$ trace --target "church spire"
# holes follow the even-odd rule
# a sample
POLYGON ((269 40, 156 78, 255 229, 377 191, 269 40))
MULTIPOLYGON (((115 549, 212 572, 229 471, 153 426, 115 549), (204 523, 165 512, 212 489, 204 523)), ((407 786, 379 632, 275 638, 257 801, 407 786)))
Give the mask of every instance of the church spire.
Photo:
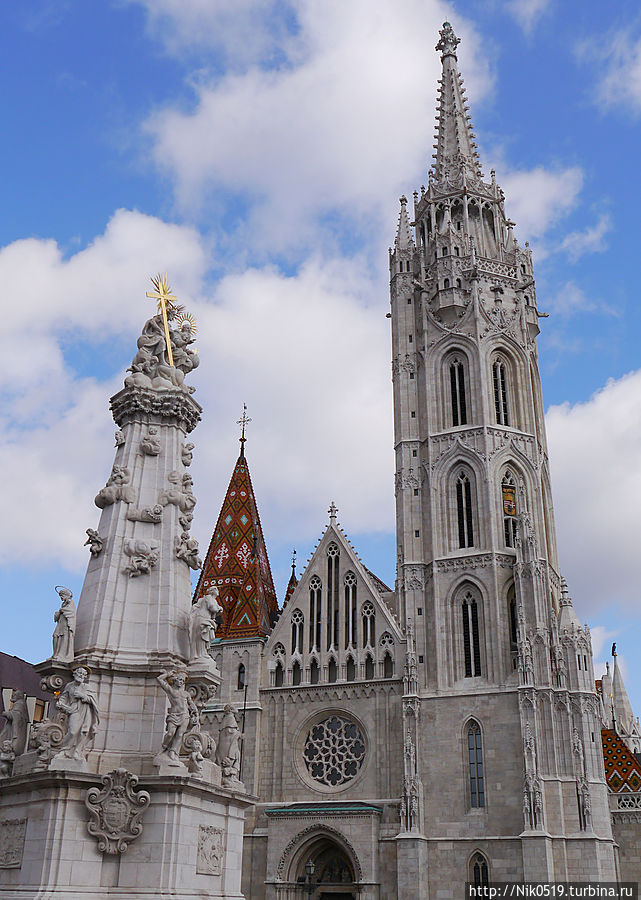
POLYGON ((441 51, 442 67, 442 76, 440 80, 439 101, 435 139, 436 138, 433 170, 437 181, 452 180, 463 172, 478 178, 482 178, 481 168, 462 79, 457 64, 456 49, 461 40, 455 35, 450 22, 445 22, 440 32, 440 39, 435 49, 441 51))
POLYGON ((194 597, 194 603, 214 584, 218 587, 223 619, 216 636, 223 639, 263 637, 270 632, 278 612, 278 605, 256 501, 244 449, 244 426, 248 421, 244 406, 243 419, 238 423, 243 425, 240 454, 235 465, 203 566, 194 597))

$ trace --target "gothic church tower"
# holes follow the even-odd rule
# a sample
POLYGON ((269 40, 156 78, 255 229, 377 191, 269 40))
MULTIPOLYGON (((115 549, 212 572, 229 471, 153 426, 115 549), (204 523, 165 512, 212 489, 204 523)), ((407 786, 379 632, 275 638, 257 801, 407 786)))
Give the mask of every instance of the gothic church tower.
POLYGON ((403 808, 416 810, 404 825, 417 836, 417 866, 424 860, 434 887, 488 874, 491 880, 614 879, 614 858, 600 743, 589 630, 580 626, 559 573, 536 342, 539 331, 531 252, 517 243, 493 170, 488 183, 482 174, 456 54, 459 39, 445 22, 437 46, 442 58, 434 161, 426 186, 414 194, 414 223, 410 221, 404 196, 390 262, 395 432, 399 610, 410 636, 403 711, 406 739, 403 808))

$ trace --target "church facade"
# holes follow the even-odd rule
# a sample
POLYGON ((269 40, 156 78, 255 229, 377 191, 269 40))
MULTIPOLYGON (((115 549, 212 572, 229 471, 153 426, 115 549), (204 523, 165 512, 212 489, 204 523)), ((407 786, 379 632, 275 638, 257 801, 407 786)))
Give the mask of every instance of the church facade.
POLYGON ((464 896, 465 882, 639 880, 641 867, 635 847, 639 832, 639 731, 621 682, 595 685, 589 629, 579 623, 558 563, 537 348, 539 324, 531 251, 517 242, 494 171, 487 181, 481 171, 456 53, 459 40, 446 22, 437 45, 442 60, 434 161, 425 186, 414 193, 412 212, 402 196, 396 236, 389 257, 396 470, 397 580, 392 590, 366 568, 339 524, 334 503, 314 553, 298 579, 293 569, 283 608, 279 610, 243 442, 198 583, 195 600, 217 585, 224 614, 212 652, 222 673, 221 695, 203 713, 213 728, 230 702, 243 713, 242 780, 256 802, 246 815, 242 890, 252 900, 312 897, 415 900, 464 896))

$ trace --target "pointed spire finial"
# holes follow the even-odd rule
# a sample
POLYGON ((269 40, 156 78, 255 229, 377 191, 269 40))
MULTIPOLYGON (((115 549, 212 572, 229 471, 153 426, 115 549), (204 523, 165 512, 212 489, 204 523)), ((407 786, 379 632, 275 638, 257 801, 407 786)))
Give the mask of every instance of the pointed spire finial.
POLYGON ((296 558, 297 552, 295 548, 293 549, 292 558, 292 575, 295 579, 296 575, 296 558))
POLYGON ((330 518, 330 524, 335 524, 337 516, 338 509, 333 500, 332 500, 329 507, 328 511, 330 518))
POLYGON ((399 217, 397 231, 394 244, 396 249, 410 249, 413 245, 413 239, 407 211, 407 197, 404 195, 399 198, 401 207, 399 217))
POLYGON ((244 458, 244 443, 246 442, 245 431, 245 426, 253 420, 246 415, 247 409, 247 405, 243 402, 243 413, 241 418, 237 422, 238 425, 241 425, 241 436, 239 439, 241 446, 240 456, 244 458))
POLYGON ((460 39, 456 36, 450 23, 446 21, 443 24, 443 28, 439 31, 440 39, 435 48, 438 51, 442 51, 442 58, 448 55, 454 56, 456 59, 456 48, 460 42, 460 39))

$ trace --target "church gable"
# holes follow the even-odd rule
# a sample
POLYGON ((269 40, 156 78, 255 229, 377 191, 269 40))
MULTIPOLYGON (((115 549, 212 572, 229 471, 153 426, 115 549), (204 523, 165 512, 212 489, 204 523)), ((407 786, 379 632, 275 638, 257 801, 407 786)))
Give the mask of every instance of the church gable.
POLYGON ((310 561, 293 590, 286 606, 267 643, 266 650, 271 674, 270 686, 328 683, 392 678, 401 674, 404 645, 404 639, 399 624, 383 598, 389 589, 361 563, 333 515, 310 561))

